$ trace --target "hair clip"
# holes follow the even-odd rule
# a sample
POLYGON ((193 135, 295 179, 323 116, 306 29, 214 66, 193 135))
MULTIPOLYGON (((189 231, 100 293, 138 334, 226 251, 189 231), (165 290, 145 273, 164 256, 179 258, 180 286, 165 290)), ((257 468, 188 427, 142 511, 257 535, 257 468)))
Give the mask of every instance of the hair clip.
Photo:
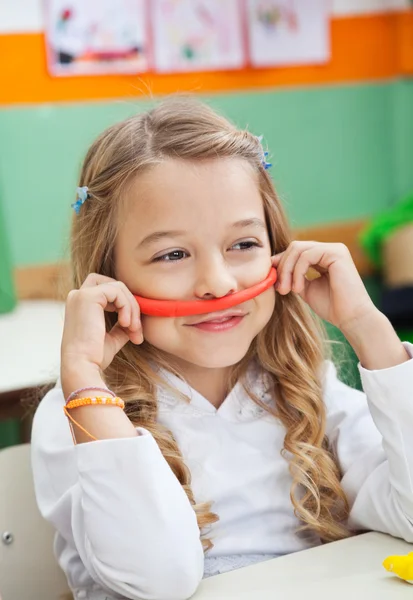
POLYGON ((87 185, 82 187, 77 187, 76 194, 77 199, 75 203, 70 205, 74 210, 77 216, 78 214, 79 216, 81 206, 85 203, 86 200, 90 198, 90 196, 87 185))
POLYGON ((267 170, 271 167, 272 167, 272 163, 267 162, 267 158, 269 154, 268 151, 264 151, 263 147, 262 146, 263 135, 257 136, 257 138, 260 145, 262 151, 261 158, 261 163, 264 169, 267 170))

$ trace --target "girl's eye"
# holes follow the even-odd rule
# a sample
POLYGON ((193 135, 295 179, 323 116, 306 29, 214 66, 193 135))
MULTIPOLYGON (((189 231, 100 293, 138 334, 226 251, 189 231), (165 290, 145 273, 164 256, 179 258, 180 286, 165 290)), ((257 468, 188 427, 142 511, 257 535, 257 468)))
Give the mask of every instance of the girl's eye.
POLYGON ((261 247, 260 244, 255 241, 251 240, 247 240, 247 241, 238 242, 232 246, 232 249, 244 251, 253 249, 255 247, 261 247))
POLYGON ((153 262, 165 262, 169 261, 174 262, 179 261, 187 257, 187 253, 181 250, 175 250, 173 251, 168 253, 161 256, 155 258, 153 262))

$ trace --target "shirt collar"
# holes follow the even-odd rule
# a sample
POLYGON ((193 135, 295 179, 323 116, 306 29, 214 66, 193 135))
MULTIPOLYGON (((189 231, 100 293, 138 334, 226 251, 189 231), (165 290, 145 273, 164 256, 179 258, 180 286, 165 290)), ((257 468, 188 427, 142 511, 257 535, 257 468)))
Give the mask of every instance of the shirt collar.
POLYGON ((174 374, 163 369, 159 369, 159 374, 169 385, 172 389, 162 385, 158 388, 157 397, 159 411, 176 411, 197 416, 215 415, 233 421, 248 421, 257 419, 265 415, 267 411, 252 400, 245 389, 244 383, 265 405, 270 406, 274 404, 274 396, 271 391, 273 386, 269 376, 252 361, 243 380, 238 381, 217 410, 205 397, 193 388, 184 380, 174 374))

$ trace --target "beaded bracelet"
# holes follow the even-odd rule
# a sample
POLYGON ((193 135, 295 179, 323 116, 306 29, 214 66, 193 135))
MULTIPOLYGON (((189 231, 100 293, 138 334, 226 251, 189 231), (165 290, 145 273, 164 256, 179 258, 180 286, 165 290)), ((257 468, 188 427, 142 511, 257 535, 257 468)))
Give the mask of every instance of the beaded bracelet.
POLYGON ((118 406, 123 409, 125 405, 124 401, 120 398, 115 396, 111 398, 103 397, 85 397, 71 400, 66 404, 65 408, 68 410, 79 407, 83 406, 92 405, 113 405, 118 406))
POLYGON ((116 394, 112 391, 106 388, 96 387, 87 387, 83 388, 80 388, 76 390, 70 394, 66 401, 66 405, 68 403, 77 396, 81 393, 85 392, 86 391, 98 391, 106 393, 109 393, 112 397, 116 397, 116 394))
MULTIPOLYGON (((93 441, 97 441, 97 439, 84 428, 70 415, 69 410, 83 406, 92 405, 96 406, 99 405, 118 406, 123 410, 125 405, 124 401, 120 398, 116 396, 112 398, 102 397, 88 397, 71 400, 63 407, 63 409, 70 422, 70 427, 73 441, 76 446, 76 440, 73 429, 73 424, 84 433, 93 441)), ((94 390, 98 388, 90 388, 94 390)))

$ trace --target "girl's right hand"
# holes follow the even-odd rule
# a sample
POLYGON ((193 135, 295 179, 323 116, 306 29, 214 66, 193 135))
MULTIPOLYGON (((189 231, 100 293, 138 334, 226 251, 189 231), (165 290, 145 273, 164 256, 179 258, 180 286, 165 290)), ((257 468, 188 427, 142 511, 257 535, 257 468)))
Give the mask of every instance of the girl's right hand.
POLYGON ((89 367, 103 371, 109 366, 114 357, 129 340, 136 344, 141 344, 143 340, 139 306, 133 295, 123 283, 102 275, 91 273, 78 290, 72 290, 67 297, 64 327, 61 350, 61 361, 62 379, 65 368, 71 371, 75 369, 89 367), (118 312, 118 321, 110 332, 106 331, 104 311, 118 312))

